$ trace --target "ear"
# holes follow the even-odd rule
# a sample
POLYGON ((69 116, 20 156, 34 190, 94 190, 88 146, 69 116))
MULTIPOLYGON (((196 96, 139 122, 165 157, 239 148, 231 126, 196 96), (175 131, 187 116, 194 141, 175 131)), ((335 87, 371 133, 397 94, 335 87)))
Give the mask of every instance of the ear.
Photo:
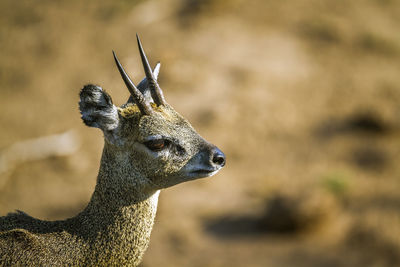
POLYGON ((79 106, 83 121, 87 126, 99 128, 104 131, 109 131, 113 130, 118 127, 119 120, 118 111, 116 106, 112 102, 111 96, 104 91, 101 87, 90 84, 85 86, 80 93, 80 99, 79 106))

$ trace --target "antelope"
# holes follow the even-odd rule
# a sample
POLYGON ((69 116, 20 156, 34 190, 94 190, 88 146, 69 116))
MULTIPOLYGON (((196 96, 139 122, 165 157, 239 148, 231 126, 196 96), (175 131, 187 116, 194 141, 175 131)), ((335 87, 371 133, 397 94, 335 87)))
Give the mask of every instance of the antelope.
POLYGON ((136 36, 142 62, 146 76, 136 87, 113 52, 114 60, 125 84, 130 92, 128 102, 119 107, 114 105, 110 96, 99 86, 91 84, 85 85, 80 92, 79 108, 83 122, 88 126, 102 129, 104 136, 104 146, 95 189, 87 206, 76 216, 65 220, 51 221, 39 220, 19 211, 0 218, 0 265, 35 266, 106 266, 113 265, 136 266, 140 263, 144 253, 148 246, 157 208, 158 199, 160 190, 185 182, 214 175, 224 166, 226 161, 224 153, 201 137, 184 117, 179 114, 166 102, 157 80, 160 67, 158 62, 152 71, 142 46, 140 39, 136 36))

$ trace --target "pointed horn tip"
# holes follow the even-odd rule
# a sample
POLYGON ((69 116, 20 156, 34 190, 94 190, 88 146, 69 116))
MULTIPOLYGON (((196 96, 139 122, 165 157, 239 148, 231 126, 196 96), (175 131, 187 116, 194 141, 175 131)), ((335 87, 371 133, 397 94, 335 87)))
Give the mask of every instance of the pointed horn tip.
POLYGON ((156 72, 158 72, 160 68, 161 64, 160 62, 157 62, 154 68, 153 73, 156 72))
POLYGON ((147 77, 148 75, 148 79, 151 79, 152 77, 152 71, 146 55, 143 48, 139 38, 137 35, 138 40, 137 38, 138 43, 138 47, 142 62, 146 75, 147 77))
POLYGON ((116 54, 114 50, 112 50, 112 53, 115 60, 118 61, 117 55, 116 54))
POLYGON ((137 39, 137 41, 140 53, 142 54, 143 53, 144 55, 144 52, 142 44, 140 39, 138 35, 136 35, 137 39))

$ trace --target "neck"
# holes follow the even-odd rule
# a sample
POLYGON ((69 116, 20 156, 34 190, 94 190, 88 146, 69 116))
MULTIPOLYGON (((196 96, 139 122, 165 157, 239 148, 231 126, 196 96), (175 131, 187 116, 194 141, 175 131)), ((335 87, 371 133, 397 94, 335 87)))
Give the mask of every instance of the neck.
POLYGON ((93 257, 94 262, 123 265, 138 264, 147 248, 156 213, 159 191, 145 191, 139 186, 132 186, 132 179, 139 179, 138 174, 135 170, 131 170, 125 166, 121 166, 122 162, 117 162, 115 155, 106 145, 104 149, 102 159, 95 191, 92 196, 91 200, 86 208, 77 218, 84 232, 80 233, 83 238, 99 252, 93 253, 88 257, 93 257))

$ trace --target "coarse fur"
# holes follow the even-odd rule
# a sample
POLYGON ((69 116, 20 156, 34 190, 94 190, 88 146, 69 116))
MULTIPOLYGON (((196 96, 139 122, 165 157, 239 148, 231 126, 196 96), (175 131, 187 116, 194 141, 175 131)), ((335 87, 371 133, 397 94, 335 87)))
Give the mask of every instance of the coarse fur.
MULTIPOLYGON (((84 123, 89 126, 99 128, 103 131, 105 142, 95 190, 87 207, 75 217, 58 221, 41 221, 19 211, 0 218, 0 266, 108 266, 112 265, 125 266, 138 266, 149 243, 157 207, 158 196, 161 189, 183 182, 213 175, 225 165, 225 157, 220 150, 203 139, 183 117, 167 104, 157 105, 151 102, 152 113, 148 115, 142 114, 137 105, 130 100, 119 108, 114 105, 111 98, 101 87, 94 85, 86 85, 80 92, 80 110, 84 123), (154 146, 153 142, 163 145, 154 146)), ((146 79, 139 84, 139 88, 148 101, 153 101, 147 91, 146 79)), ((159 64, 153 73, 157 77, 159 64)))

